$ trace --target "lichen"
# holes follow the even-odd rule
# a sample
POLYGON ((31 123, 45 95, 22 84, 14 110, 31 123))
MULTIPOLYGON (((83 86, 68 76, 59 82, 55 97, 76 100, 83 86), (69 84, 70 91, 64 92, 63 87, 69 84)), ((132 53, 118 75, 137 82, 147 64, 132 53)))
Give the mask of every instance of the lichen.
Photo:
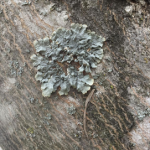
POLYGON ((31 127, 30 127, 26 130, 31 134, 35 133, 34 132, 34 129, 31 127))
POLYGON ((67 113, 71 115, 75 114, 76 112, 76 107, 75 109, 74 105, 72 105, 67 108, 67 113))
POLYGON ((55 92, 60 86, 59 95, 67 95, 70 90, 70 87, 76 88, 80 92, 85 93, 90 90, 90 86, 93 85, 94 81, 90 74, 92 69, 96 68, 98 63, 100 63, 103 56, 103 42, 106 40, 100 36, 96 35, 95 32, 91 32, 90 30, 87 30, 87 26, 78 24, 72 24, 70 29, 59 28, 58 30, 53 33, 51 38, 46 37, 46 38, 34 41, 34 46, 36 50, 37 54, 33 54, 31 58, 34 67, 37 67, 37 73, 34 78, 42 83, 41 88, 43 97, 50 97, 52 92, 55 92))

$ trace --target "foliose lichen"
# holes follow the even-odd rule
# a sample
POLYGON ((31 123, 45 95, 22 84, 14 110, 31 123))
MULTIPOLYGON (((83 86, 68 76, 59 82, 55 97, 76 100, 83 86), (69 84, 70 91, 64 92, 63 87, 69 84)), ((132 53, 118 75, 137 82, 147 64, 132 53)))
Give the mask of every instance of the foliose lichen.
POLYGON ((34 41, 34 46, 36 50, 37 54, 33 54, 31 58, 34 67, 37 67, 37 73, 35 76, 36 80, 41 82, 41 88, 43 97, 50 97, 52 92, 55 92, 60 86, 59 95, 67 95, 70 90, 70 87, 76 88, 80 92, 85 93, 90 90, 90 86, 94 84, 94 79, 90 75, 92 68, 96 68, 98 63, 100 63, 103 56, 103 43, 105 40, 104 38, 87 29, 87 25, 76 24, 72 24, 70 29, 60 28, 52 34, 52 35, 49 39, 48 37, 34 41))

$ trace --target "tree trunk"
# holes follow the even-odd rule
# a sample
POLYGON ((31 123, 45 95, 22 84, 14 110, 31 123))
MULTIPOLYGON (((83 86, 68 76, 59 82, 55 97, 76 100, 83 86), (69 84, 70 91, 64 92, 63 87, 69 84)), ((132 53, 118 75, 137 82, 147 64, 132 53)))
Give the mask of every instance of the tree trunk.
POLYGON ((0 6, 0 100, 0 150, 81 150, 112 150, 149 149, 149 136, 150 128, 149 124, 150 104, 149 88, 150 84, 150 71, 149 67, 150 63, 150 37, 150 26, 148 7, 147 3, 134 3, 121 0, 59 0, 55 1, 41 0, 26 1, 20 0, 2 0, 0 6), (35 80, 36 69, 33 66, 30 57, 35 51, 33 41, 41 38, 48 37, 59 27, 70 28, 70 23, 75 23, 86 24, 90 30, 106 38, 104 45, 104 56, 102 61, 92 74, 95 81, 90 91, 84 95, 72 88, 67 96, 59 96, 57 92, 53 93, 50 98, 43 98, 40 83, 35 80), (92 89, 96 89, 86 108, 86 122, 83 121, 85 108, 85 102, 92 89), (75 109, 71 115, 68 110, 73 106, 75 109), (88 137, 86 136, 85 129, 87 132, 88 137))

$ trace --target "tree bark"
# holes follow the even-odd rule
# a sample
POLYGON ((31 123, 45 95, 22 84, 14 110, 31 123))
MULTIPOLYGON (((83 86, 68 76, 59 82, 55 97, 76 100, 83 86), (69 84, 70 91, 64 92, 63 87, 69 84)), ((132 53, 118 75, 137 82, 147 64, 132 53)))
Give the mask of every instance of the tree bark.
POLYGON ((0 100, 0 150, 80 150, 115 150, 148 149, 150 136, 146 135, 146 131, 150 131, 150 127, 145 128, 142 123, 147 124, 146 120, 150 120, 149 100, 150 72, 149 68, 150 50, 149 38, 150 32, 149 24, 150 26, 148 7, 146 3, 144 5, 120 0, 58 0, 53 1, 35 0, 30 3, 30 1, 16 0, 2 0, 0 6, 0 100), (57 92, 53 93, 50 98, 46 98, 42 97, 41 86, 35 79, 36 70, 32 65, 30 57, 35 52, 33 41, 41 38, 48 37, 59 27, 69 28, 72 22, 87 25, 89 29, 106 38, 104 45, 104 56, 102 61, 96 69, 91 73, 95 80, 94 84, 89 92, 84 95, 72 88, 68 96, 59 96, 57 92), (86 109, 86 128, 88 139, 84 129, 84 117, 85 101, 92 89, 96 89, 86 109), (71 106, 75 106, 75 112, 72 116, 67 111, 71 106), (142 142, 138 143, 135 137, 140 134, 142 142))

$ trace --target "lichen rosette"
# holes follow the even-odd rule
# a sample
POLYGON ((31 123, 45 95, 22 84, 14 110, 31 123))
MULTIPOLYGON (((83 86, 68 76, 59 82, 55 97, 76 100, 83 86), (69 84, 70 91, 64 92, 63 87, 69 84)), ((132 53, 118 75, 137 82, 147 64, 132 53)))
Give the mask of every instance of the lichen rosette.
POLYGON ((52 92, 55 92, 60 86, 59 95, 67 95, 70 90, 70 87, 76 88, 80 92, 84 94, 90 90, 91 85, 93 85, 94 81, 90 74, 92 69, 96 68, 98 63, 102 60, 103 54, 103 43, 105 40, 104 38, 87 29, 87 25, 76 24, 72 24, 70 29, 60 28, 52 34, 51 38, 46 37, 46 38, 34 41, 34 46, 36 50, 36 54, 31 55, 31 59, 33 62, 33 66, 37 68, 37 73, 35 76, 36 80, 41 82, 41 88, 43 97, 50 97, 52 92))

